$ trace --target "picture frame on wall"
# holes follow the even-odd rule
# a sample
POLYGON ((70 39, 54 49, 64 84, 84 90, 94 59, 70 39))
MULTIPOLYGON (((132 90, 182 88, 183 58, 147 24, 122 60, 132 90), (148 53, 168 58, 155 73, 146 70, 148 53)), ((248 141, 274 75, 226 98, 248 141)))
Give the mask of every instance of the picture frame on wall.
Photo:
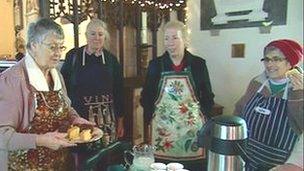
POLYGON ((256 27, 267 26, 282 25, 286 25, 287 11, 287 0, 231 0, 201 0, 201 30, 210 30, 229 29, 233 28, 256 27))

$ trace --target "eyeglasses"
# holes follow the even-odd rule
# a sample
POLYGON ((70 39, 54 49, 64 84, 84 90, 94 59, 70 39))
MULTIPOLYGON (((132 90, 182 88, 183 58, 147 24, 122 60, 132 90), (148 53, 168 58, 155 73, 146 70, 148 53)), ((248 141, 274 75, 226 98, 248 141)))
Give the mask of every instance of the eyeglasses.
POLYGON ((276 57, 276 56, 272 58, 265 57, 260 60, 265 63, 269 63, 270 61, 276 63, 282 62, 283 61, 287 59, 284 58, 276 57))
POLYGON ((46 46, 49 50, 54 51, 59 50, 61 52, 67 49, 66 48, 66 47, 62 45, 51 44, 43 43, 42 41, 42 44, 46 46))

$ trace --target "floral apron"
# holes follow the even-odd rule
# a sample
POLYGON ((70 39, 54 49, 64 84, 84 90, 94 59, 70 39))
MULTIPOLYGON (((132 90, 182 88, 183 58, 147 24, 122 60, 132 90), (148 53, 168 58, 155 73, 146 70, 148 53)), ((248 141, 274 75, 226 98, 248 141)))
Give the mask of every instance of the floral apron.
MULTIPOLYGON (((69 112, 68 106, 65 102, 64 97, 60 89, 59 91, 45 91, 35 92, 36 106, 35 113, 29 127, 21 132, 23 133, 44 134, 48 132, 52 132, 57 130, 61 125, 61 124, 69 121, 68 110, 69 112)), ((52 150, 46 147, 42 147, 38 146, 36 149, 11 151, 9 154, 9 170, 20 171, 27 170, 56 171, 69 170, 67 165, 69 157, 70 157, 67 149, 52 150)))
POLYGON ((156 108, 152 120, 152 143, 156 146, 155 157, 160 159, 180 161, 193 160, 204 158, 204 154, 203 149, 198 147, 197 140, 197 133, 205 122, 205 120, 200 110, 200 106, 195 95, 191 72, 191 68, 189 66, 186 70, 178 73, 174 72, 162 72, 160 84, 159 85, 160 89, 158 94, 158 98, 155 103, 156 108))
POLYGON ((293 130, 289 124, 289 120, 287 110, 288 82, 286 86, 283 97, 281 98, 270 96, 271 97, 266 97, 261 94, 263 88, 268 81, 267 79, 263 84, 254 96, 250 100, 247 104, 242 112, 242 116, 245 120, 247 124, 248 130, 248 146, 245 151, 247 152, 246 171, 257 170, 268 170, 274 166, 282 164, 286 161, 292 150, 294 145, 297 140, 298 136, 293 130))

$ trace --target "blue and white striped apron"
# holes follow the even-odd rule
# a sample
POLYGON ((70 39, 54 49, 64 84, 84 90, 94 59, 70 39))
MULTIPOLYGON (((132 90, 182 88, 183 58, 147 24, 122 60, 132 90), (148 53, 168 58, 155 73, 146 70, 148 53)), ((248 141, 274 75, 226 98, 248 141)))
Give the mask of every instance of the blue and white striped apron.
POLYGON ((274 97, 275 96, 266 97, 260 93, 268 81, 267 79, 259 89, 255 95, 251 98, 243 110, 241 117, 245 119, 248 127, 248 145, 246 149, 247 156, 248 158, 246 162, 246 171, 257 170, 267 170, 277 165, 282 164, 287 160, 289 156, 298 137, 298 136, 292 129, 289 124, 289 119, 287 113, 288 82, 285 88, 284 93, 282 98, 274 97))

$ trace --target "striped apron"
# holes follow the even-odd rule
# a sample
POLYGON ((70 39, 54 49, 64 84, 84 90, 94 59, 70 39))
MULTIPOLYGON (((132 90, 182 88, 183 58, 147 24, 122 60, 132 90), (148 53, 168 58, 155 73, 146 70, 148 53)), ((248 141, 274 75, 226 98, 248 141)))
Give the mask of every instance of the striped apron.
POLYGON ((267 79, 262 85, 257 92, 249 101, 243 110, 241 115, 246 121, 248 128, 248 142, 246 150, 247 156, 246 167, 246 171, 257 170, 267 170, 277 165, 282 164, 286 161, 289 156, 298 137, 289 124, 289 120, 287 112, 287 101, 288 91, 288 82, 285 88, 284 93, 282 98, 274 97, 275 96, 266 97, 260 93, 268 81, 267 79))

